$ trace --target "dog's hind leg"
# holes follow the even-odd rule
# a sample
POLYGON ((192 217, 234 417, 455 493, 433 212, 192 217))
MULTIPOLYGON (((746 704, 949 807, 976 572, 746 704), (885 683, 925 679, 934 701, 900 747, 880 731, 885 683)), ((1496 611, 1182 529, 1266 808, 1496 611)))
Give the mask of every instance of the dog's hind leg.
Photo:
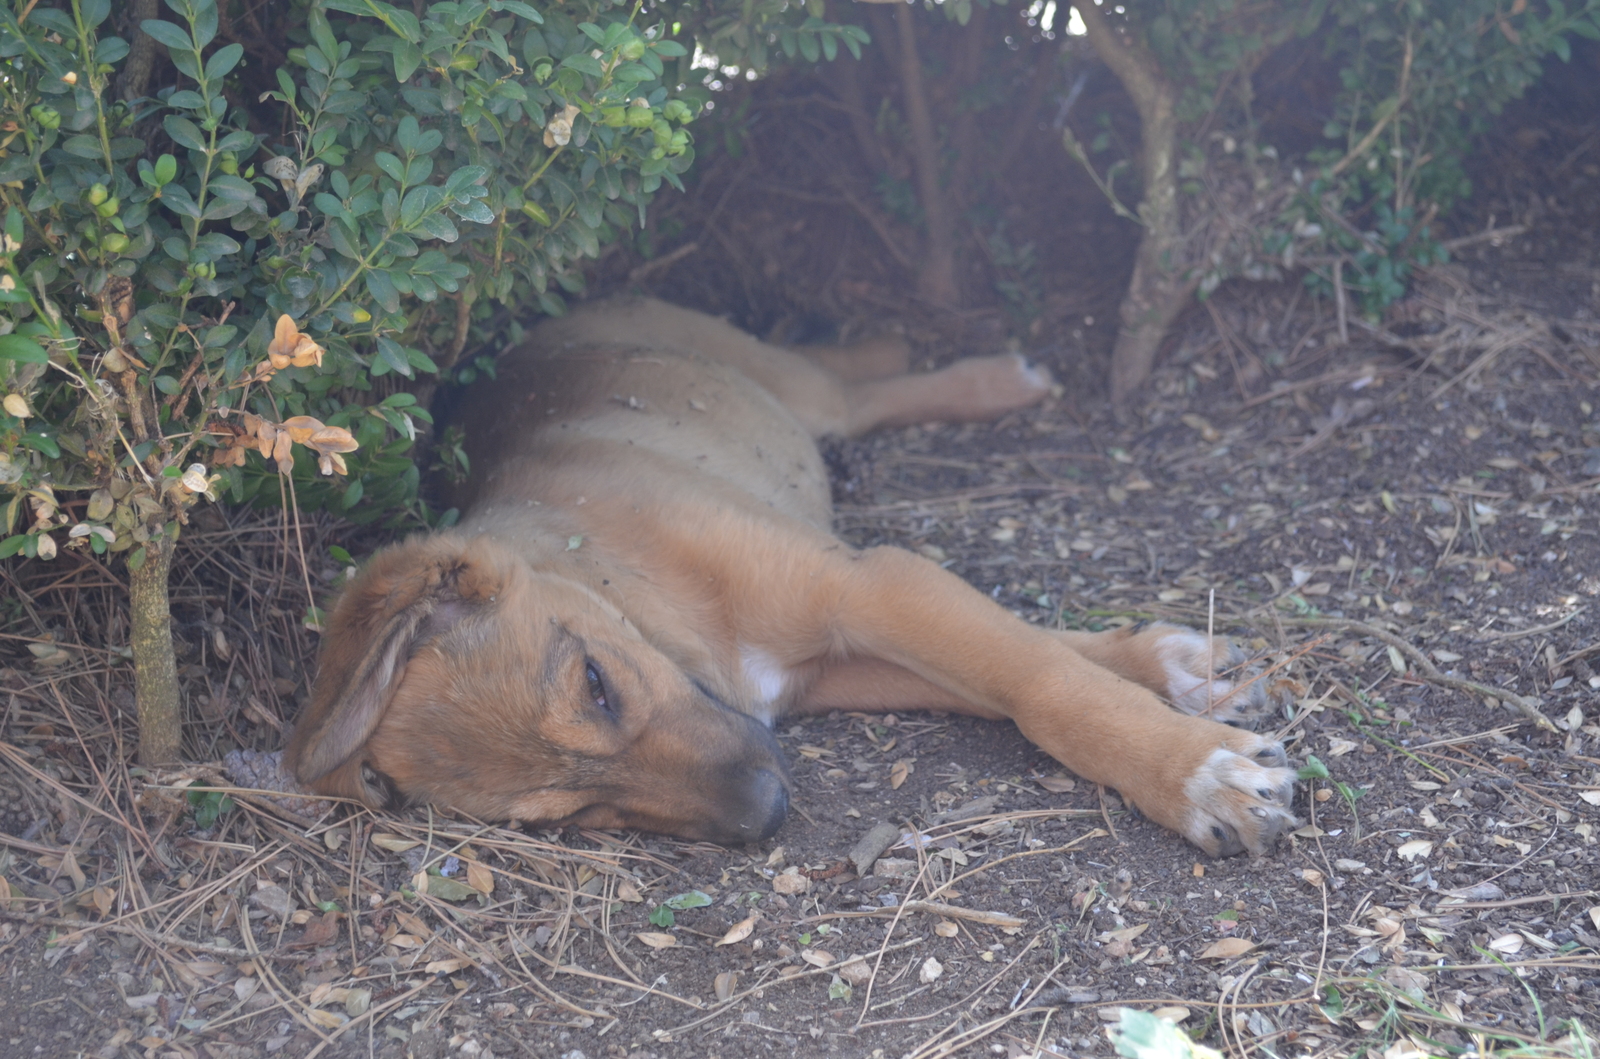
POLYGON ((1048 370, 1031 365, 1018 354, 962 359, 936 372, 910 374, 844 386, 847 411, 843 433, 853 437, 880 427, 930 422, 988 421, 1038 402, 1050 390, 1052 380, 1048 370))
POLYGON ((784 347, 815 363, 847 384, 880 380, 904 375, 910 370, 911 350, 905 339, 897 335, 884 335, 841 345, 809 344, 784 347))

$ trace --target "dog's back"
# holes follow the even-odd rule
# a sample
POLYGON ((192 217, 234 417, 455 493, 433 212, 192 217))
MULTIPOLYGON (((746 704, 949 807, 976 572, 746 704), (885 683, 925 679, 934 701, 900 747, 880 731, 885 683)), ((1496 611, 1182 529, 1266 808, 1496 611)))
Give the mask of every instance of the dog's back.
POLYGON ((739 354, 745 336, 718 320, 642 299, 603 302, 537 327, 523 346, 500 359, 495 379, 478 384, 460 410, 474 476, 457 500, 478 521, 501 518, 509 510, 525 511, 531 501, 564 507, 594 496, 602 481, 607 492, 644 499, 667 487, 681 495, 687 479, 717 495, 721 503, 766 508, 826 530, 832 516, 825 470, 805 424, 750 373, 753 358, 739 354))

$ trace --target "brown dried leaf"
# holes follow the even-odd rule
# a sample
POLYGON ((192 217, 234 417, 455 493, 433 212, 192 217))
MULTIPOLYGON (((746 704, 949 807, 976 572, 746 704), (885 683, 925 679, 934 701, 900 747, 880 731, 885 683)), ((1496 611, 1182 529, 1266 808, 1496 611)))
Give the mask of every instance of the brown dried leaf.
POLYGON ((276 434, 272 451, 272 456, 276 463, 279 473, 287 475, 293 472, 292 437, 287 431, 281 431, 276 434))
POLYGON ((288 948, 312 948, 328 944, 338 938, 339 932, 340 913, 333 911, 327 911, 320 918, 310 919, 300 937, 294 942, 288 948))
POLYGON ((638 940, 650 947, 657 949, 671 948, 677 945, 677 939, 673 934, 656 932, 642 932, 635 935, 638 940))
POLYGON ((1255 943, 1247 939, 1239 937, 1224 937, 1208 945, 1198 956, 1199 959, 1232 959, 1242 955, 1255 948, 1255 943))
POLYGON ((454 957, 429 962, 424 969, 427 974, 451 974, 472 965, 472 961, 466 958, 454 957))
POLYGON ((723 937, 716 942, 716 946, 732 944, 745 940, 752 934, 759 917, 753 915, 731 926, 723 937))
POLYGON ((1074 778, 1059 774, 1040 778, 1036 782, 1045 790, 1052 793, 1066 793, 1074 791, 1077 783, 1074 778))
POLYGON ((306 445, 314 435, 325 428, 325 424, 313 417, 301 415, 292 417, 281 424, 281 428, 288 433, 293 442, 306 445))
POLYGON ((731 998, 737 981, 738 973, 729 971, 720 973, 714 978, 714 993, 718 1002, 724 1002, 731 998))
POLYGON ((957 936, 959 932, 959 928, 954 922, 947 919, 942 919, 934 926, 934 932, 939 936, 948 938, 957 936))
POLYGON ((322 453, 345 453, 354 451, 360 447, 348 430, 335 426, 324 426, 314 432, 306 443, 310 447, 322 453))
POLYGON ((79 866, 72 851, 68 850, 61 856, 60 869, 72 878, 76 890, 83 890, 87 884, 86 876, 79 866))
POLYGON ((811 880, 807 877, 798 873, 797 868, 791 868, 773 878, 772 885, 774 892, 786 896, 792 896, 809 892, 811 885, 811 880))
POLYGON ((267 353, 287 356, 291 354, 300 337, 295 321, 288 314, 281 314, 276 322, 274 330, 274 337, 267 347, 267 353))
POLYGON ((495 885, 492 870, 486 866, 476 861, 468 861, 466 875, 467 885, 483 894, 492 894, 495 885))
POLYGON ((903 785, 911 771, 911 765, 905 760, 899 760, 891 768, 889 782, 892 789, 897 790, 903 785))

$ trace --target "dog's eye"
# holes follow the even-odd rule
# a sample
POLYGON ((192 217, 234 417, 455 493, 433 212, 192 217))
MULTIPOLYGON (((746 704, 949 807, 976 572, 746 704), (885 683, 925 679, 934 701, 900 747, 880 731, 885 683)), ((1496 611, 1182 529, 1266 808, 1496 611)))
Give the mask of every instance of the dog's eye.
POLYGON ((596 666, 589 662, 586 666, 586 677, 590 698, 596 706, 609 714, 614 712, 608 696, 606 687, 596 666))

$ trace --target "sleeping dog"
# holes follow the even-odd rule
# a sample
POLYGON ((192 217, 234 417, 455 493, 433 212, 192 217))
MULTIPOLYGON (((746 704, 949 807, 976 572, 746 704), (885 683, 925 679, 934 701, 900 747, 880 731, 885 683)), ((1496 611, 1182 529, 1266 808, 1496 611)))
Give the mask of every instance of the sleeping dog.
POLYGON ((537 327, 523 346, 500 360, 496 381, 470 392, 463 415, 472 470, 458 527, 383 550, 347 586, 330 617, 313 694, 284 759, 303 787, 380 807, 432 802, 488 819, 647 830, 728 844, 770 837, 788 811, 788 772, 770 730, 776 718, 842 709, 875 712, 933 709, 1015 722, 1029 739, 1082 777, 1114 788, 1147 815, 1214 855, 1264 851, 1289 826, 1294 775, 1280 744, 1220 722, 1262 696, 1216 675, 1237 654, 1224 642, 1159 622, 1102 633, 1048 631, 1025 623, 940 566, 893 546, 858 550, 832 536, 829 485, 813 439, 929 420, 987 420, 1038 401, 1051 380, 1017 356, 964 359, 938 372, 906 374, 903 345, 803 353, 767 345, 717 319, 642 298, 595 302, 537 327))

